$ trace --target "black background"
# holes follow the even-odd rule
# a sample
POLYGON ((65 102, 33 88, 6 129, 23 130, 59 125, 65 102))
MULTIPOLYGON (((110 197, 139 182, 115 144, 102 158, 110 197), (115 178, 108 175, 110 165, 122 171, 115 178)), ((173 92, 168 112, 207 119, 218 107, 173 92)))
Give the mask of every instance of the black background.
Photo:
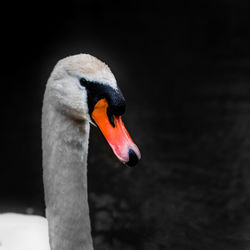
POLYGON ((250 42, 249 23, 250 4, 247 0, 229 1, 170 1, 163 4, 157 1, 147 2, 79 1, 75 0, 65 3, 12 3, 1 8, 1 82, 2 104, 1 122, 2 160, 0 176, 0 212, 11 211, 44 214, 44 202, 43 198, 40 120, 43 94, 46 82, 56 62, 66 56, 81 53, 89 53, 104 61, 110 66, 127 101, 127 111, 124 118, 127 127, 142 153, 142 160, 135 169, 124 168, 115 158, 97 129, 92 128, 89 157, 89 196, 93 233, 96 249, 142 250, 165 249, 226 249, 248 249, 250 245, 250 167, 250 72, 250 42))

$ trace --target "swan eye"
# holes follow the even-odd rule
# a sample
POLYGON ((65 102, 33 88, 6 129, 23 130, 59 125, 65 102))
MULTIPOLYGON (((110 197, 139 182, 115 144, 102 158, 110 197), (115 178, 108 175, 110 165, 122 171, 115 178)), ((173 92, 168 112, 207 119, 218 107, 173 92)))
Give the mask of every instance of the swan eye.
POLYGON ((82 87, 86 87, 86 86, 88 82, 85 78, 81 78, 80 80, 80 84, 82 87))

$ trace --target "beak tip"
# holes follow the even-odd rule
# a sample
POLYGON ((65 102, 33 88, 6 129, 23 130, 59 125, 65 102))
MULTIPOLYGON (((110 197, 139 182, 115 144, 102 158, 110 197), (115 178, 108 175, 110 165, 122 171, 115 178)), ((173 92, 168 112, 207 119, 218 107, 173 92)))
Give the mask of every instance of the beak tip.
POLYGON ((137 155, 133 149, 129 149, 129 159, 127 163, 126 161, 126 165, 129 165, 127 166, 133 167, 138 163, 139 159, 137 155))

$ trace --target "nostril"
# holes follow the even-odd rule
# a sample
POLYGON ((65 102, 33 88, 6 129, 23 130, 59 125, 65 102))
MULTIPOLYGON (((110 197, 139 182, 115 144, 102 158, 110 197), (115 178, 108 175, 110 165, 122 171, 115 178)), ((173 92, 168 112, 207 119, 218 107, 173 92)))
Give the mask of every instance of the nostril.
POLYGON ((107 109, 107 115, 109 119, 110 124, 114 127, 115 127, 114 118, 111 112, 109 106, 107 109))
POLYGON ((138 162, 138 158, 135 152, 133 151, 135 150, 129 149, 129 160, 126 164, 131 167, 135 166, 138 162))

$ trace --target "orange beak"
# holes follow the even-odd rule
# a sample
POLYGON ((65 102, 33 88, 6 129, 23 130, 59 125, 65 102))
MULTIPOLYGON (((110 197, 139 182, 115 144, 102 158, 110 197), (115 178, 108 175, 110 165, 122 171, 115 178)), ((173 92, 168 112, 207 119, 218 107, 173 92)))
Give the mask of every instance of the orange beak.
POLYGON ((108 103, 106 99, 102 99, 97 102, 91 115, 92 118, 99 128, 112 149, 114 153, 120 161, 130 166, 135 166, 140 158, 141 158, 140 151, 131 138, 124 125, 122 121, 121 116, 108 115, 108 103))

